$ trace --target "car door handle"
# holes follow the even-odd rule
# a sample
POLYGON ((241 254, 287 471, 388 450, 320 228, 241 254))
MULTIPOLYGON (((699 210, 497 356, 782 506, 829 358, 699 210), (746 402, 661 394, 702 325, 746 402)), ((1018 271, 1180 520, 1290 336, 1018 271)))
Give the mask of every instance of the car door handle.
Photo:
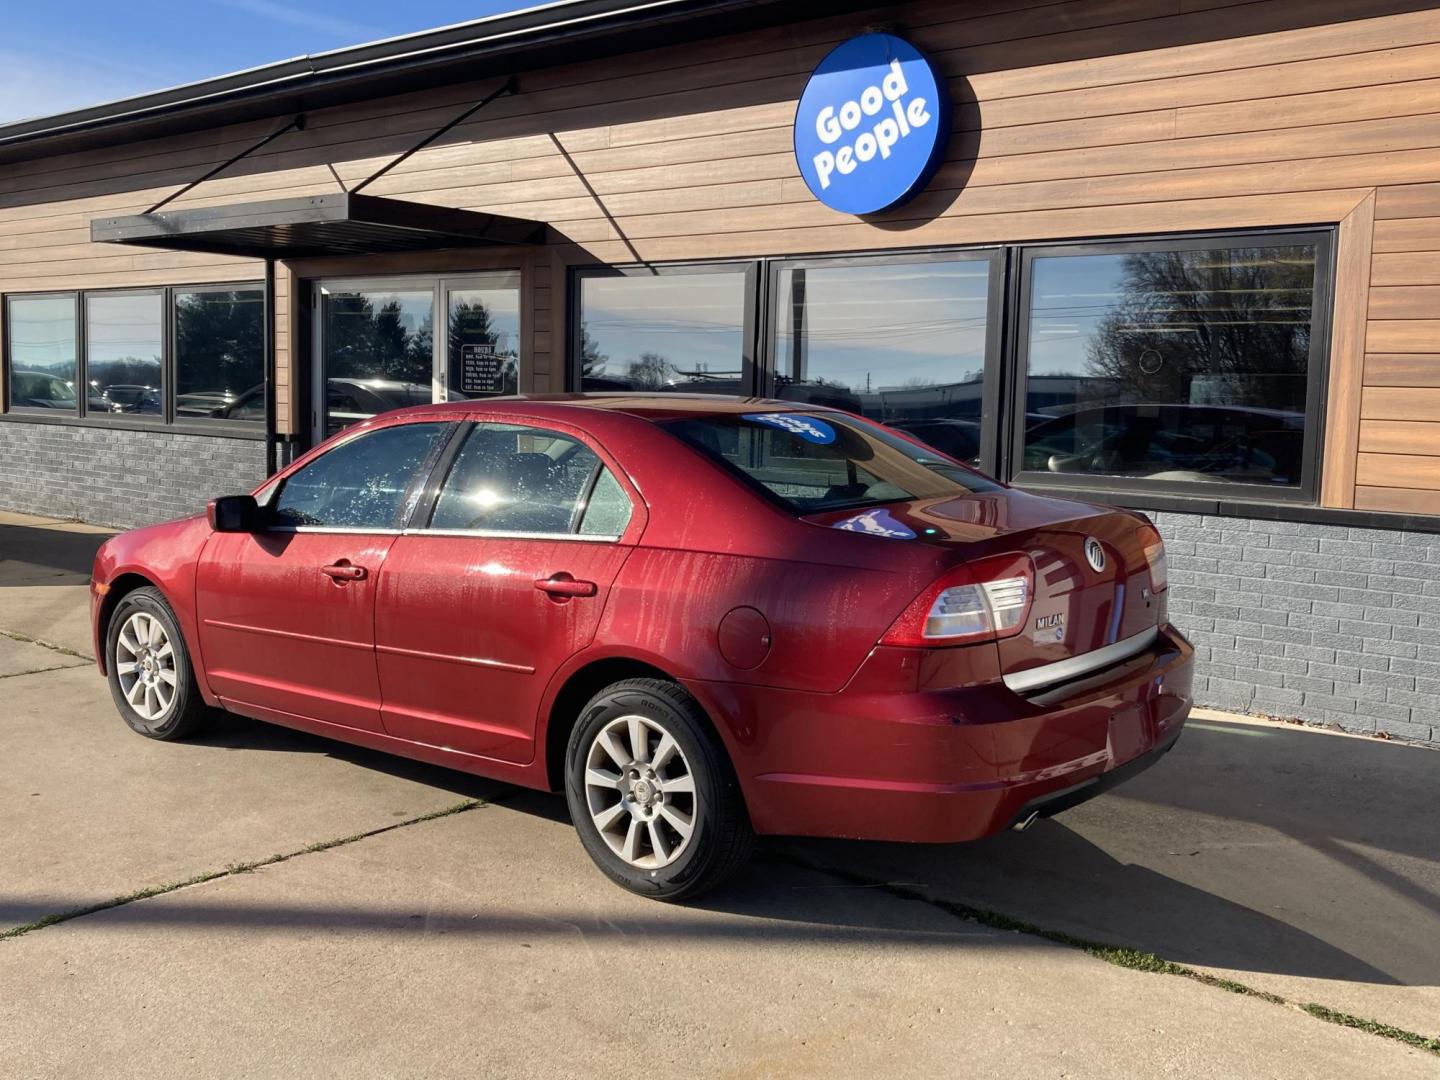
POLYGON ((361 580, 367 577, 367 570, 363 567, 342 562, 335 564, 324 566, 320 568, 321 573, 339 582, 342 581, 361 580))
POLYGON ((592 597, 597 594, 598 588, 595 582, 576 579, 568 573, 560 572, 548 578, 534 580, 534 587, 556 599, 566 599, 574 597, 592 597))

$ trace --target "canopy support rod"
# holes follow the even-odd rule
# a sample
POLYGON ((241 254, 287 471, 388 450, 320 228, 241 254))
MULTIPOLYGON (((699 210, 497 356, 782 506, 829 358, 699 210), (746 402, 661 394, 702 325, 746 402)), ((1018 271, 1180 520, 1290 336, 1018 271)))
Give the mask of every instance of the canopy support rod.
POLYGON ((145 215, 153 214, 172 201, 227 169, 232 165, 267 145, 274 140, 292 130, 303 130, 305 126, 305 116, 301 114, 296 116, 282 128, 266 136, 258 142, 236 154, 228 160, 212 169, 197 179, 187 184, 164 198, 144 212, 145 215))
POLYGON ((263 349, 265 426, 264 439, 265 471, 267 478, 274 475, 278 468, 276 400, 275 304, 276 296, 276 259, 272 256, 267 256, 264 261, 264 345, 263 349))
POLYGON ((503 85, 410 148, 350 189, 351 194, 357 193, 451 130, 467 120, 497 98, 516 93, 517 87, 515 78, 512 74, 503 85))

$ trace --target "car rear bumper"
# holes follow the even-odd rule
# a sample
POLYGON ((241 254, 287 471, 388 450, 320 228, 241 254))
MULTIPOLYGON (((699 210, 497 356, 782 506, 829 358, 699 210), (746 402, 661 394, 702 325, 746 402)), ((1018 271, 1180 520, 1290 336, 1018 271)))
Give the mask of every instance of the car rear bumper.
POLYGON ((1027 696, 995 683, 972 688, 906 693, 803 694, 754 688, 693 687, 712 715, 722 718, 755 829, 760 833, 924 842, 953 842, 975 839, 998 832, 1036 812, 1044 816, 1078 804, 1151 765, 1177 740, 1192 703, 1193 648, 1177 631, 1167 625, 1144 652, 1080 680, 1027 696))

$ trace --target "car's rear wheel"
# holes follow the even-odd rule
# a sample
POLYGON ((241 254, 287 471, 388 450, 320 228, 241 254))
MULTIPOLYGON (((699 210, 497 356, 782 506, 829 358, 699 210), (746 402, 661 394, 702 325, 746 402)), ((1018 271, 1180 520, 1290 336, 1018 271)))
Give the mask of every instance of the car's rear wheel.
POLYGON ((571 816, 587 853, 612 880, 638 894, 669 901, 690 898, 717 886, 745 863, 754 840, 735 773, 723 748, 694 699, 679 686, 657 679, 631 679, 608 686, 585 706, 571 734, 566 755, 566 794, 571 816))
POLYGON ((204 722, 209 712, 201 697, 176 618, 158 589, 144 586, 123 596, 110 619, 107 635, 107 670, 112 696, 123 719, 135 732, 159 740, 179 739, 194 733, 204 722))

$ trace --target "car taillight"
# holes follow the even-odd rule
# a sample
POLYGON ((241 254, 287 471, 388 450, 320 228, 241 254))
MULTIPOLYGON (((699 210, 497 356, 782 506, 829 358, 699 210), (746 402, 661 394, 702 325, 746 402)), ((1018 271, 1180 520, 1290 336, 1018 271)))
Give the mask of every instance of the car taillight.
POLYGON ((951 570, 922 592, 900 615, 881 639, 881 644, 907 646, 936 646, 964 644, 1013 636, 1023 627, 1033 600, 1035 567, 1027 554, 992 556, 951 570))
POLYGON ((1157 593, 1164 591, 1168 586, 1168 569, 1164 543, 1154 526, 1146 525, 1138 531, 1140 540, 1149 569, 1152 592, 1157 593))

